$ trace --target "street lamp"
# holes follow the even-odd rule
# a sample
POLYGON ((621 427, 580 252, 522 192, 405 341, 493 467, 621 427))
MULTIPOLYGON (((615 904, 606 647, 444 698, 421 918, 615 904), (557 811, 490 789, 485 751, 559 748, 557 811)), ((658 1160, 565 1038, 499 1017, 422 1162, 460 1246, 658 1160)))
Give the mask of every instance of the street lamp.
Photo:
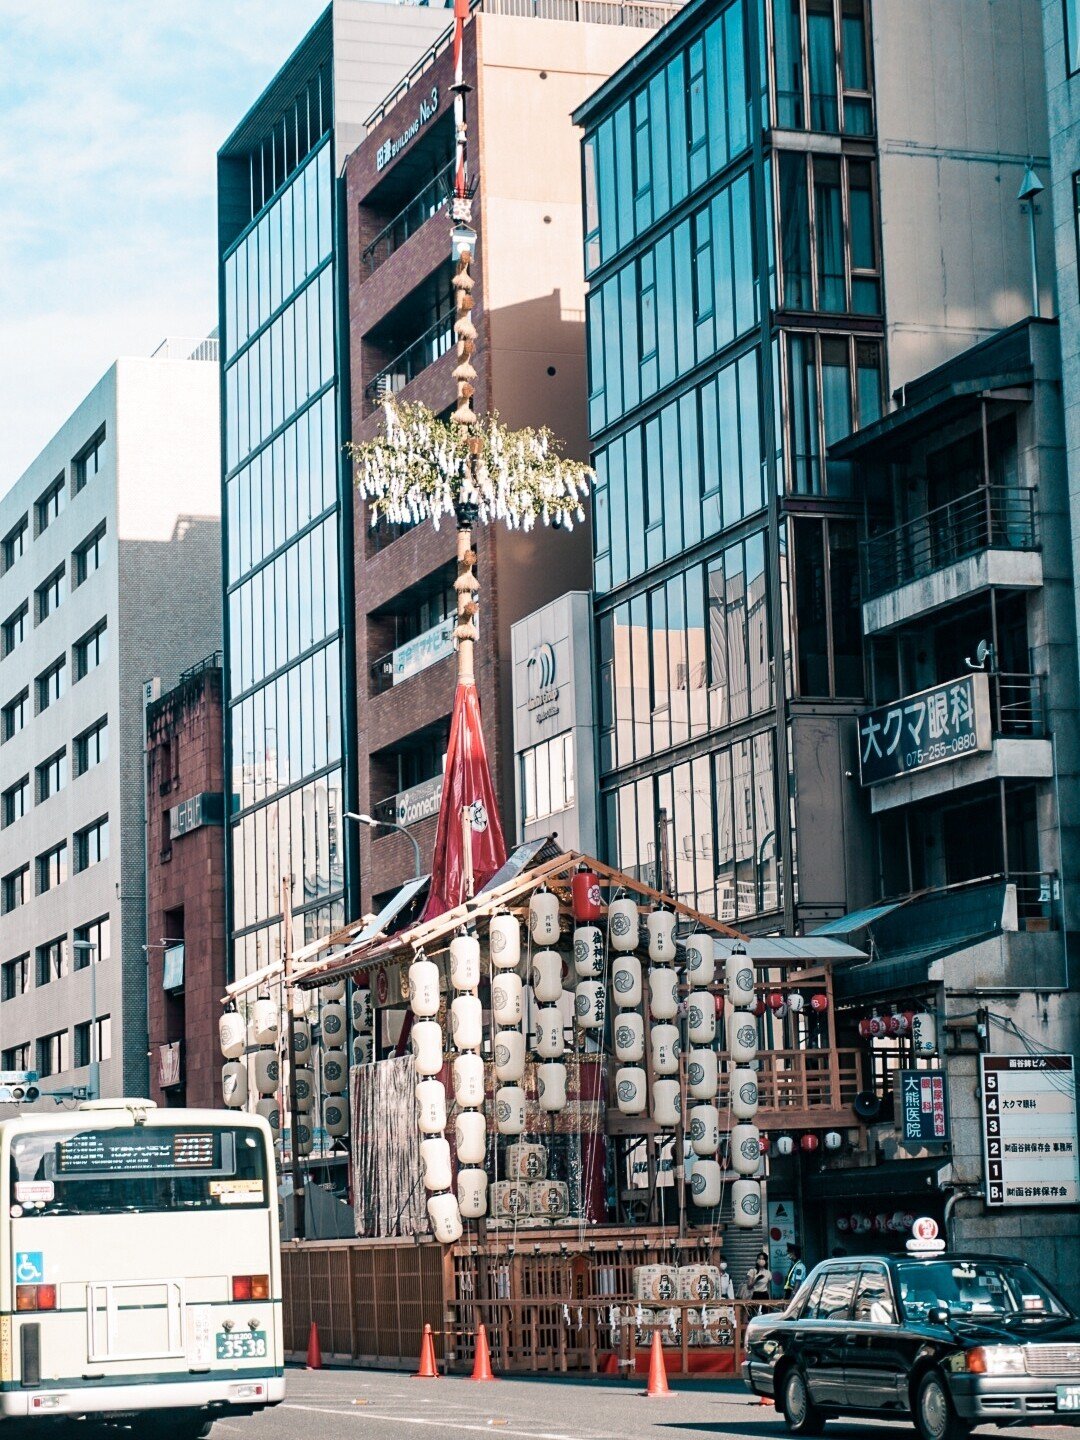
POLYGON ((90 995, 91 1015, 88 1089, 90 1093, 89 1098, 94 1099, 100 1098, 100 1060, 97 1015, 96 978, 96 961, 94 952, 98 949, 97 943, 86 940, 76 940, 72 942, 73 950, 87 953, 90 972, 90 995))
POLYGON ((345 812, 345 819, 352 820, 371 829, 382 829, 398 831, 406 836, 413 848, 414 856, 414 879, 420 880, 422 874, 422 864, 419 843, 407 828, 395 822, 381 821, 367 814, 359 814, 351 812, 345 812))
POLYGON ((1029 222, 1030 260, 1032 276, 1032 314, 1038 319, 1041 313, 1039 289, 1038 264, 1036 233, 1036 197, 1045 189, 1035 172, 1030 162, 1025 171, 1017 197, 1020 203, 1022 213, 1026 211, 1029 222))

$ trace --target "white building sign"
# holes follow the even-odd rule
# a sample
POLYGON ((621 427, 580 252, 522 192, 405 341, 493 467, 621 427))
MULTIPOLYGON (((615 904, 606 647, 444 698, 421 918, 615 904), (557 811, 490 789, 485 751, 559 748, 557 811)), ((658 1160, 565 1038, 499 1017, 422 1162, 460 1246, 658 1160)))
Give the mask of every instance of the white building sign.
POLYGON ((1075 1066, 1073 1056, 1043 1054, 1018 1056, 980 1056, 986 1205, 1076 1205, 1080 1199, 1080 1165, 1078 1159, 1075 1066))

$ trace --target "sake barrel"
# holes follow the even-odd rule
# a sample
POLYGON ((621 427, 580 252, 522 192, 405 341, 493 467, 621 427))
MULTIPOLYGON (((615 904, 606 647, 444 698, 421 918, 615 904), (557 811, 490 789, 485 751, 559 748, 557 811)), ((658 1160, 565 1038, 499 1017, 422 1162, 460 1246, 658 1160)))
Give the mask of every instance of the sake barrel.
POLYGON ((314 1070, 307 1066, 296 1066, 294 1073, 294 1079, 297 1108, 305 1113, 313 1109, 315 1097, 315 1079, 314 1070))
POLYGON ((612 968, 612 996, 615 1006, 621 1008, 634 1008, 640 1006, 643 992, 642 979, 642 966, 640 960, 633 954, 620 954, 615 958, 612 968))
POLYGON ((714 1156, 718 1152, 720 1137, 720 1117, 718 1108, 714 1105, 702 1104, 692 1106, 689 1111, 690 1137, 692 1147, 695 1154, 701 1156, 714 1156))
POLYGON ((529 1208, 532 1215, 549 1219, 562 1219, 569 1215, 569 1192, 568 1185, 561 1181, 544 1179, 532 1182, 529 1187, 529 1208))
POLYGON ((441 1025, 435 1020, 419 1020, 414 1023, 411 1030, 410 1041, 415 1060, 416 1073, 421 1076, 433 1076, 439 1073, 444 1064, 443 1034, 441 1025))
POLYGON ((487 1134, 485 1117, 481 1110, 464 1110, 458 1112, 455 1121, 455 1143, 459 1165, 481 1165, 485 1159, 487 1147, 487 1134))
POLYGON ((760 1133, 756 1125, 741 1123, 731 1128, 729 1143, 730 1167, 738 1174, 746 1176, 754 1175, 761 1163, 760 1133))
POLYGON ((753 1003, 755 998, 753 962, 745 952, 734 951, 728 956, 725 966, 725 979, 727 996, 733 1006, 745 1008, 753 1003))
POLYGON ((451 1003, 450 1012, 451 1032, 455 1048, 459 1051, 480 1051, 483 1039, 483 1007, 479 998, 472 994, 458 994, 451 1003))
POLYGON ((658 1304, 666 1303, 678 1298, 678 1267, 662 1264, 638 1267, 635 1272, 638 1288, 637 1298, 647 1303, 658 1304))
POLYGON ((238 1060, 229 1060, 222 1066, 221 1080, 223 1103, 230 1108, 243 1108, 246 1104, 248 1096, 248 1079, 246 1065, 238 1060))
POLYGON ((324 1127, 329 1135, 333 1138, 339 1138, 345 1136, 349 1130, 349 1116, 348 1101, 344 1095, 335 1095, 324 1098, 323 1117, 324 1127))
POLYGON ((441 1136, 427 1138, 420 1142, 419 1149, 425 1189, 433 1192, 450 1190, 452 1182, 452 1176, 450 1146, 447 1140, 441 1136))
POLYGON ((235 1011, 227 1011, 219 1016, 218 1025, 219 1044, 223 1055, 226 1059, 235 1059, 244 1053, 246 1041, 246 1027, 243 1017, 235 1011))
POLYGON ((280 1012, 278 1004, 268 997, 260 997, 254 1003, 251 1010, 249 1025, 250 1037, 253 1044, 260 1046, 276 1045, 279 1036, 280 1012))
POLYGON ((457 1175, 457 1196, 459 1208, 462 1217, 470 1219, 484 1217, 487 1212, 487 1196, 488 1180, 485 1170, 477 1168, 461 1168, 457 1175))
POLYGON ((732 1010, 727 1017, 727 1031, 728 1049, 731 1061, 737 1066, 744 1065, 756 1059, 758 1051, 758 1038, 757 1025, 753 1016, 744 1010, 732 1010))
POLYGON ((580 978, 599 978, 604 972, 604 946, 603 933, 597 925, 578 926, 573 933, 574 964, 576 975, 580 978))
POLYGON ((746 1067, 732 1069, 729 1076, 730 1104, 733 1115, 740 1120, 752 1120, 757 1113, 759 1106, 758 1082, 756 1072, 746 1067))
POLYGON ((565 1038, 561 1009, 557 1006, 546 1006, 538 1009, 534 1015, 535 1031, 535 1048, 538 1055, 546 1059, 557 1059, 563 1055, 565 1050, 565 1038))
POLYGON ((639 920, 637 903, 631 899, 625 897, 611 901, 608 910, 608 930, 611 947, 617 951, 632 951, 637 947, 639 939, 639 920))
POLYGON ((562 981, 563 962, 561 954, 556 950, 547 949, 534 952, 530 974, 530 979, 536 1001, 541 1004, 554 1004, 560 1000, 563 988, 562 981))
POLYGON ((652 1116, 655 1122, 663 1128, 674 1128, 678 1123, 680 1115, 680 1104, 679 1081, 672 1079, 659 1079, 654 1082, 652 1093, 652 1116))
POLYGON ((369 1032, 372 1027, 373 1010, 370 989, 355 988, 350 998, 351 1017, 354 1032, 369 1032))
POLYGON ((438 1013, 440 1001, 439 980, 439 969, 433 961, 421 959, 411 962, 408 972, 410 1006, 414 1015, 420 1017, 432 1017, 438 1013))
POLYGON ((497 1127, 502 1135, 520 1135, 525 1127, 526 1099, 524 1089, 518 1085, 505 1085, 496 1090, 495 1099, 495 1111, 497 1127))
POLYGON ((693 1044, 704 1045, 712 1045, 716 1031, 716 1007, 713 994, 708 991, 690 991, 687 1000, 687 1018, 689 1039, 693 1044))
POLYGON ((642 1016, 636 1012, 624 1011, 616 1016, 613 1022, 613 1036, 616 1059, 622 1062, 636 1063, 644 1059, 645 1045, 645 1028, 642 1016))
POLYGON ((645 919, 648 936, 648 952, 650 960, 655 964, 673 964, 676 958, 676 944, 675 939, 676 917, 671 910, 657 909, 649 912, 645 919))
POLYGON ((479 939, 473 935, 455 935, 450 944, 450 977, 452 987, 458 991, 474 991, 480 983, 481 968, 479 939))
POLYGON ((463 1226, 456 1198, 450 1194, 437 1194, 428 1196, 427 1209, 433 1234, 436 1240, 444 1244, 452 1244, 457 1242, 463 1234, 463 1226))
POLYGON ((340 1095, 346 1091, 348 1080, 348 1066, 346 1052, 342 1049, 328 1049, 323 1051, 321 1059, 321 1072, 323 1096, 340 1095))
POLYGON ((416 1084, 415 1091, 417 1106, 417 1126, 423 1134, 441 1134, 446 1126, 446 1107, 444 1086, 438 1079, 422 1079, 416 1084))
POLYGON ((651 1026, 650 1041, 653 1070, 655 1074, 663 1076, 677 1074, 681 1047, 678 1026, 669 1022, 651 1026))
POLYGON ((762 1223, 760 1184, 756 1180, 740 1179, 733 1183, 732 1190, 733 1217, 735 1226, 741 1228, 756 1228, 762 1223))
POLYGON ((719 1300, 720 1294, 721 1276, 718 1267, 705 1264, 694 1264, 679 1267, 678 1278, 679 1298, 687 1300, 696 1300, 706 1304, 719 1300))
POLYGON ((497 1218, 511 1219, 528 1214, 530 1197, 529 1186, 514 1180, 503 1180, 491 1185, 493 1210, 497 1218))
POLYGON ((615 1084, 617 1106, 622 1113, 630 1115, 638 1115, 645 1113, 647 1102, 647 1092, 646 1073, 643 1067, 621 1067, 616 1071, 615 1084))
POLYGON ((546 890, 540 890, 533 893, 529 902, 529 919, 530 933, 535 946, 551 946, 557 943, 560 931, 559 920, 559 903, 556 895, 546 890))
POLYGON ((657 1020, 673 1020, 678 1012, 678 974, 674 968, 659 966, 650 967, 648 979, 651 1015, 657 1020))
POLYGON ((603 984, 599 981, 584 980, 579 982, 576 989, 575 1004, 575 1017, 577 1026, 582 1029, 603 1029, 606 1009, 606 996, 603 984))
POLYGON ((482 1107, 484 1098, 484 1062, 479 1054, 467 1053, 454 1057, 452 1071, 455 1103, 460 1107, 467 1108, 482 1107))
POLYGON ((506 1156, 507 1173, 510 1178, 530 1181, 547 1177, 547 1153, 544 1146, 531 1142, 519 1142, 507 1147, 506 1156))
POLYGON ((536 1067, 537 1093, 540 1110, 549 1113, 557 1113, 565 1109, 567 1101, 567 1073, 566 1066, 559 1062, 547 1062, 536 1067))
POLYGON ((710 1208, 719 1205, 722 1195, 722 1171, 719 1162, 709 1159, 701 1159, 695 1161, 691 1178, 691 1194, 694 1204, 703 1208, 710 1208))
POLYGON ((502 1082, 518 1082, 523 1078, 525 1067, 525 1038, 521 1028, 497 1030, 494 1039, 494 1064, 496 1078, 502 1082))
POLYGON ((688 986, 707 985, 712 983, 715 971, 713 940, 701 934, 691 936, 685 943, 685 968, 686 978, 688 986))
POLYGON ((374 1051, 373 1036, 369 1034, 355 1035, 352 1042, 352 1065, 370 1064, 373 1059, 374 1051))
POLYGON ((521 979, 514 973, 508 971, 494 975, 491 989, 493 1018, 498 1025, 507 1027, 520 1025, 523 1014, 523 987, 521 979))
POLYGON ((257 1053, 254 1058, 254 1074, 256 1091, 262 1096, 275 1095, 280 1083, 280 1063, 276 1050, 264 1050, 257 1053))
POLYGON ((492 964, 496 969, 511 970, 517 967, 520 958, 521 935, 519 922, 513 915, 502 913, 492 917, 488 934, 488 947, 492 964))
POLYGON ((688 1091, 692 1099, 711 1100, 716 1096, 718 1088, 718 1057, 712 1048, 691 1048, 688 1054, 686 1067, 688 1091))

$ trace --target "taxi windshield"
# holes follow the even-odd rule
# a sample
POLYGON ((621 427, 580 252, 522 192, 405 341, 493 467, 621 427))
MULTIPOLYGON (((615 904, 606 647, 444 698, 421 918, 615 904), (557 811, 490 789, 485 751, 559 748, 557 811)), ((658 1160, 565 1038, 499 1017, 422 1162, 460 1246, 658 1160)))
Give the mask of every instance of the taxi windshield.
POLYGON ((964 1261, 943 1259, 930 1262, 897 1264, 896 1273, 905 1316, 910 1321, 925 1321, 931 1309, 947 1307, 952 1318, 985 1318, 989 1319, 1067 1317, 1069 1313, 1063 1304, 1029 1268, 1020 1264, 991 1261, 964 1261))

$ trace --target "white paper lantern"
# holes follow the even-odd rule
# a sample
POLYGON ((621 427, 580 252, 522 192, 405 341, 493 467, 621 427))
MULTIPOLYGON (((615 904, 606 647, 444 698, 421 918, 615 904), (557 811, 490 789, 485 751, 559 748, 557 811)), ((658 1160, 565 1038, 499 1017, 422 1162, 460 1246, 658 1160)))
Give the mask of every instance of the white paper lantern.
POLYGON ((309 1119, 305 1117, 297 1117, 292 1128, 295 1135, 297 1153, 302 1156, 310 1155, 314 1147, 314 1131, 309 1119))
POLYGON ((252 1043, 259 1046, 276 1045, 279 1036, 280 1012, 278 1004, 267 997, 259 997, 254 1003, 251 1010, 249 1029, 252 1043))
POLYGON ((494 1037, 494 1065, 496 1078, 501 1082, 518 1082, 523 1078, 525 1067, 525 1037, 520 1028, 498 1030, 494 1037))
POLYGON ((717 1153, 720 1141, 720 1122, 719 1109, 714 1105, 702 1104, 692 1106, 689 1111, 690 1140, 695 1154, 701 1156, 711 1156, 717 1153))
POLYGON ((731 1129, 729 1140, 729 1151, 731 1167, 736 1173, 747 1176, 755 1174, 761 1165, 760 1133, 757 1126, 742 1122, 731 1129))
POLYGON ((602 931, 596 926, 581 926, 574 929, 573 940, 575 973, 580 978, 596 978, 602 975, 604 970, 604 943, 602 931))
POLYGON ((564 1182, 546 1179, 532 1182, 529 1187, 529 1209, 533 1216, 552 1220, 565 1218, 569 1213, 569 1186, 564 1182))
POLYGON ((321 1055, 321 1077, 324 1096, 342 1094, 346 1091, 348 1082, 348 1064, 345 1049, 327 1049, 321 1055))
POLYGON ((830 1131, 824 1135, 824 1145, 827 1150, 834 1151, 839 1150, 842 1146, 843 1142, 843 1138, 840 1132, 830 1131))
POLYGON ((263 1096, 274 1095, 277 1091, 280 1081, 280 1063, 276 1050, 263 1050, 254 1056, 254 1074, 256 1091, 263 1096))
POLYGON ((629 954, 620 954, 614 961, 612 968, 612 996, 615 1006, 621 1008, 634 1008, 640 1006, 643 992, 641 962, 636 956, 629 954))
POLYGON ((451 1031, 454 1045, 458 1051, 478 1051, 481 1047, 483 1039, 483 1009, 481 1001, 475 994, 457 995, 451 1003, 450 1012, 451 1031))
POLYGON ((789 1135, 781 1135, 776 1142, 776 1149, 779 1155, 784 1156, 789 1156, 793 1153, 794 1147, 794 1139, 789 1135))
POLYGON ((722 1196, 722 1172, 718 1161, 707 1159, 695 1161, 691 1177, 691 1194, 694 1204, 703 1208, 711 1208, 719 1204, 722 1196))
POLYGON ((520 1024, 523 1016, 523 986, 520 977, 510 971, 498 973, 493 977, 491 991, 493 1016, 496 1023, 503 1026, 515 1026, 520 1024))
POLYGON ((306 1113, 313 1109, 315 1098, 315 1076, 312 1068, 305 1066, 296 1066, 294 1073, 294 1082, 297 1108, 301 1111, 306 1113))
POLYGON ((345 997, 346 979, 342 977, 338 979, 330 981, 319 987, 319 996, 322 1001, 343 1001, 345 997))
POLYGON ((546 1006, 538 1009, 535 1014, 535 1048, 538 1055, 545 1059, 557 1059, 565 1053, 565 1036, 561 1009, 556 1006, 546 1006))
POLYGON ((458 1170, 457 1181, 457 1194, 459 1209, 462 1217, 470 1219, 481 1218, 487 1214, 487 1195, 488 1179, 485 1171, 477 1168, 464 1168, 458 1170))
POLYGON ((354 1066, 372 1063, 374 1052, 373 1036, 369 1034, 355 1035, 352 1042, 352 1062, 354 1066))
POLYGON ((661 1079, 654 1082, 652 1092, 652 1115, 655 1122, 663 1128, 673 1128, 678 1124, 680 1116, 680 1092, 679 1081, 672 1079, 661 1079))
POLYGON ((368 988, 354 988, 350 1000, 352 1024, 354 1032, 367 1032, 371 1030, 373 1011, 371 993, 368 988))
POLYGON ((415 1068, 418 1075, 427 1077, 437 1075, 442 1068, 444 1061, 443 1034, 441 1025, 435 1020, 420 1020, 413 1024, 410 1037, 411 1046, 415 1059, 415 1068))
POLYGON ((914 1015, 911 1024, 912 1047, 916 1055, 929 1055, 935 1053, 937 1049, 936 1021, 930 1012, 919 1012, 914 1015))
POLYGON ((256 1104, 256 1113, 264 1118, 269 1125, 275 1139, 280 1135, 280 1109, 276 1099, 262 1098, 256 1104))
POLYGON ((619 898, 611 902, 608 909, 608 932, 612 950, 628 952, 632 951, 637 947, 639 939, 639 925, 638 908, 636 902, 628 898, 619 898))
POLYGON ((521 937, 519 921, 513 915, 503 913, 492 916, 488 934, 488 947, 492 964, 496 969, 509 970, 516 968, 520 960, 521 937))
POLYGON ((424 959, 413 961, 408 972, 410 1006, 414 1015, 420 1017, 432 1017, 438 1013, 440 1004, 439 973, 437 965, 432 961, 424 959))
POLYGON ((752 1120, 757 1113, 759 1106, 759 1092, 756 1072, 748 1068, 733 1068, 729 1074, 730 1107, 733 1114, 739 1120, 752 1120))
POLYGON ((727 1014, 727 1031, 728 1049, 731 1061, 737 1065, 744 1065, 756 1059, 758 1051, 758 1033, 755 1018, 746 1010, 733 1010, 727 1014))
POLYGON ((708 991, 692 991, 687 997, 687 1015, 689 1039, 692 1043, 702 1045, 711 1045, 715 1037, 716 1029, 716 1006, 713 994, 708 991))
POLYGON ((347 1033, 347 1014, 345 1005, 340 1002, 330 1002, 322 1006, 320 1013, 322 1044, 335 1048, 339 1048, 344 1045, 347 1033))
POLYGON ((752 1005, 755 999, 754 976, 754 968, 751 959, 744 951, 735 950, 728 956, 725 966, 725 980, 728 999, 733 1006, 742 1008, 752 1005))
POLYGON ((577 1026, 582 1029, 598 1029, 603 1027, 606 1010, 606 993, 602 982, 585 980, 578 983, 575 1000, 575 1017, 577 1026))
POLYGON ((689 1094, 695 1099, 710 1100, 717 1095, 719 1076, 718 1058, 715 1051, 709 1048, 695 1048, 690 1050, 687 1059, 687 1082, 689 1094))
POLYGON ((293 1023, 292 1053, 295 1060, 302 1063, 310 1056, 311 1048, 311 1029, 310 1024, 306 1019, 296 1018, 293 1023))
POLYGON ((648 933, 648 952, 650 960, 655 964, 673 964, 676 958, 676 945, 675 940, 676 916, 672 911, 658 909, 649 912, 645 919, 648 933))
POLYGON ((799 991, 795 991, 788 994, 787 999, 787 1004, 789 1009, 792 1014, 797 1014, 803 1011, 805 1003, 804 997, 799 991))
POLYGON ((248 1096, 248 1079, 246 1066, 238 1060, 229 1060, 222 1066, 221 1079, 223 1102, 228 1108, 243 1108, 246 1104, 248 1096))
POLYGON ((536 951, 533 956, 530 979, 536 1001, 541 1004, 553 1004, 560 1000, 562 993, 562 957, 558 951, 548 949, 536 951))
POLYGON ((634 1115, 644 1114, 647 1103, 647 1083, 645 1070, 640 1067, 623 1067, 616 1070, 615 1083, 616 1101, 619 1109, 623 1114, 634 1115))
POLYGON ((455 1057, 452 1066, 453 1087, 455 1103, 460 1107, 469 1108, 482 1106, 484 1097, 484 1062, 479 1054, 467 1053, 455 1057))
POLYGON ((540 1110, 549 1113, 561 1112, 567 1105, 567 1073, 565 1064, 554 1062, 549 1062, 536 1067, 538 1101, 540 1110))
POLYGON ((218 1024, 219 1043, 223 1056, 227 1059, 236 1059, 244 1052, 246 1041, 246 1027, 243 1017, 235 1011, 226 1011, 219 1017, 218 1024))
POLYGON ((657 1020, 673 1020, 678 1010, 678 972, 673 968, 661 966, 651 968, 648 976, 651 1015, 657 1020))
POLYGON ((465 1165, 482 1165, 485 1159, 487 1147, 487 1134, 485 1118, 482 1112, 477 1110, 458 1111, 455 1121, 455 1142, 459 1164, 465 1165))
POLYGON ((418 1116, 417 1121, 419 1130, 426 1135, 441 1134, 446 1126, 446 1110, 445 1089, 442 1083, 435 1079, 424 1079, 417 1083, 415 1089, 418 1116))
POLYGON ((450 944, 450 977, 453 988, 458 991, 474 991, 480 983, 481 965, 479 940, 473 935, 455 935, 450 944))
POLYGON ((426 1204, 434 1238, 442 1244, 452 1244, 457 1242, 463 1234, 463 1227, 461 1217, 455 1197, 450 1194, 430 1195, 426 1204))
POLYGON ((349 1116, 348 1101, 344 1095, 334 1095, 324 1099, 323 1116, 324 1127, 331 1138, 339 1138, 345 1136, 349 1129, 349 1116))
POLYGON ((621 1062, 639 1063, 644 1057, 645 1049, 645 1028, 642 1016, 634 1012, 625 1011, 618 1014, 613 1020, 613 1033, 615 1056, 621 1062))
POLYGON ((429 1191, 443 1191, 451 1188, 452 1179, 451 1156, 449 1142, 441 1136, 428 1138, 420 1142, 419 1150, 425 1188, 429 1191))
POLYGON ((699 934, 691 936, 686 942, 685 949, 686 960, 685 965, 686 979, 689 986, 712 984, 715 971, 714 946, 710 938, 699 934))
POLYGON ((681 1046, 678 1026, 668 1023, 651 1026, 650 1041, 653 1070, 656 1075, 666 1076, 678 1073, 681 1046))
POLYGON ((733 1216, 735 1226, 739 1228, 754 1228, 760 1226, 762 1218, 760 1184, 753 1180, 741 1179, 733 1183, 732 1190, 733 1216))
POLYGON ((560 931, 559 922, 559 906, 558 897, 550 891, 540 890, 531 895, 529 905, 529 919, 530 933, 535 946, 552 946, 557 943, 560 931))
POLYGON ((505 1135, 519 1135, 525 1130, 526 1100, 524 1089, 516 1084, 499 1087, 495 1095, 495 1110, 498 1132, 505 1135))

